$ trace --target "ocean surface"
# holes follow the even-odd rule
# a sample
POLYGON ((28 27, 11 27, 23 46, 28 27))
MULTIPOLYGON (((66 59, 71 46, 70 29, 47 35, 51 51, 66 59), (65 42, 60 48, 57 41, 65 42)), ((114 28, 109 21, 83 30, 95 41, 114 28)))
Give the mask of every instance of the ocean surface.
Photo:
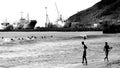
POLYGON ((0 32, 0 68, 94 68, 107 68, 110 64, 110 68, 120 67, 119 65, 120 51, 120 34, 102 34, 104 33, 97 31, 99 32, 0 32), (110 51, 109 56, 110 62, 107 63, 103 60, 105 56, 103 49, 105 42, 108 42, 109 45, 113 47, 114 48, 110 51), (85 43, 87 46, 88 47, 87 52, 88 65, 86 66, 85 66, 82 64, 81 63, 82 59, 83 47, 81 43, 83 41, 85 41, 85 43), (32 39, 27 38, 30 37, 32 36, 37 37, 32 39), (85 39, 84 40, 84 35, 87 38, 85 39), (21 39, 18 39, 19 38, 21 39))

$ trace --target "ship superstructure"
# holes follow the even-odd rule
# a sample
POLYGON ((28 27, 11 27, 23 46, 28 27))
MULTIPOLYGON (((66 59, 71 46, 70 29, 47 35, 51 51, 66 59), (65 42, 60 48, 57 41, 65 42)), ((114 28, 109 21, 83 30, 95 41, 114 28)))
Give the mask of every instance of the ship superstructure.
POLYGON ((10 22, 5 22, 1 23, 1 26, 3 30, 7 29, 8 30, 12 30, 25 29, 34 29, 35 26, 37 22, 36 20, 29 20, 29 14, 27 15, 27 19, 22 17, 22 13, 21 16, 21 17, 19 21, 18 22, 14 22, 13 24, 8 23, 10 22))

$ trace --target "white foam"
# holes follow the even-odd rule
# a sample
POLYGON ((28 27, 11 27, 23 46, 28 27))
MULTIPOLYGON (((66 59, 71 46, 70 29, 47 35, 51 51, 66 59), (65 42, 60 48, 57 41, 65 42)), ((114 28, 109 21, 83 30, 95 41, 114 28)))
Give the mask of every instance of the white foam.
POLYGON ((5 38, 4 37, 3 42, 7 43, 8 42, 12 42, 11 38, 5 38))

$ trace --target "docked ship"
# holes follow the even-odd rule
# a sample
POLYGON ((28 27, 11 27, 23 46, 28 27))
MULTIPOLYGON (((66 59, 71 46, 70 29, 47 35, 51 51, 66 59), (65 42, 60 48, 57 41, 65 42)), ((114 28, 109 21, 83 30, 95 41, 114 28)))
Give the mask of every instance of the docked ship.
POLYGON ((6 22, 2 22, 4 23, 1 23, 1 29, 4 30, 12 30, 13 28, 13 27, 10 23, 6 22))
POLYGON ((103 31, 103 33, 120 33, 120 24, 110 24, 112 25, 108 25, 104 26, 103 31))
POLYGON ((105 20, 103 26, 103 33, 120 33, 120 20, 113 20, 115 19, 111 20, 113 19, 107 19, 109 20, 105 20))
POLYGON ((29 20, 29 16, 28 19, 26 19, 22 17, 21 17, 19 21, 20 22, 16 22, 12 24, 10 24, 10 23, 6 21, 6 22, 1 23, 1 26, 3 30, 13 30, 26 29, 34 29, 36 24, 37 24, 37 21, 35 20, 29 20))

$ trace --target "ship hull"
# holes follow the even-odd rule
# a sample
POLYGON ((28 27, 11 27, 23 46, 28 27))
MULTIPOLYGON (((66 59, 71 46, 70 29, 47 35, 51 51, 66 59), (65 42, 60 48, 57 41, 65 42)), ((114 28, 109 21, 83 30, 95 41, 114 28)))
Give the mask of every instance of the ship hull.
POLYGON ((24 25, 23 28, 24 29, 34 29, 37 22, 36 20, 31 20, 30 23, 24 25))
POLYGON ((108 26, 103 28, 103 33, 120 33, 120 24, 115 24, 117 25, 113 24, 112 25, 108 25, 108 26))

